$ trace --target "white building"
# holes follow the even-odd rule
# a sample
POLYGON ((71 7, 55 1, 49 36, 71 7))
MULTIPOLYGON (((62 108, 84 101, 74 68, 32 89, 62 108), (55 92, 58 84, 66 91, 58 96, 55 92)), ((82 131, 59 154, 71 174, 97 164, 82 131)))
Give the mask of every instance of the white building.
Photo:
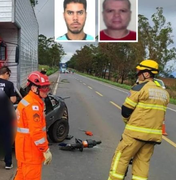
POLYGON ((7 52, 7 56, 5 60, 1 60, 0 63, 3 64, 8 65, 12 71, 10 80, 18 87, 24 87, 26 83, 26 79, 29 73, 34 70, 38 70, 38 36, 39 28, 37 20, 32 6, 31 5, 30 0, 0 0, 0 37, 6 44, 7 52), (15 63, 16 50, 17 46, 19 50, 19 64, 15 63))

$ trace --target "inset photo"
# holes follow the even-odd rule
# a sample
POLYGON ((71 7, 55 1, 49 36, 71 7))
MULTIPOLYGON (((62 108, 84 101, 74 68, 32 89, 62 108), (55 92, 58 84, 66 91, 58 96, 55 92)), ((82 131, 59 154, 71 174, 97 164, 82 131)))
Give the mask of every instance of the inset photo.
POLYGON ((98 9, 98 41, 101 42, 138 42, 138 0, 99 0, 98 9))
POLYGON ((63 41, 70 42, 94 42, 95 40, 95 0, 55 0, 55 28, 55 41, 60 42, 65 42, 63 41))

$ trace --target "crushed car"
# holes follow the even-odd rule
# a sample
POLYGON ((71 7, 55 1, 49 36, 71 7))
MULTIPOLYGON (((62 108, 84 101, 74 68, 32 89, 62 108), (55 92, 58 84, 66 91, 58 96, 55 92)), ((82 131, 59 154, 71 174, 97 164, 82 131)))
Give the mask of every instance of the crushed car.
POLYGON ((50 139, 54 142, 62 142, 68 136, 69 130, 69 121, 68 110, 66 105, 64 99, 56 95, 49 94, 45 99, 45 105, 46 123, 47 132, 48 134, 50 139))

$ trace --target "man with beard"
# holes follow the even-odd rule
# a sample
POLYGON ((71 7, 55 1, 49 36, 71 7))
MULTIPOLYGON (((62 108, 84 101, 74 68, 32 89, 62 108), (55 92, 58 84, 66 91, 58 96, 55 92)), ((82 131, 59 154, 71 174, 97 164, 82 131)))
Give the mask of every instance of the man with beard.
POLYGON ((55 40, 93 40, 95 39, 91 36, 85 33, 83 29, 84 29, 84 27, 87 15, 86 8, 87 10, 87 1, 85 0, 64 0, 64 5, 63 3, 64 9, 64 14, 63 12, 64 20, 65 20, 68 32, 62 36, 59 37, 55 40))
POLYGON ((136 40, 136 32, 127 29, 127 28, 131 20, 131 4, 129 0, 104 0, 103 5, 103 11, 102 13, 104 22, 107 28, 101 31, 100 32, 100 40, 110 40, 108 41, 115 40, 136 40))

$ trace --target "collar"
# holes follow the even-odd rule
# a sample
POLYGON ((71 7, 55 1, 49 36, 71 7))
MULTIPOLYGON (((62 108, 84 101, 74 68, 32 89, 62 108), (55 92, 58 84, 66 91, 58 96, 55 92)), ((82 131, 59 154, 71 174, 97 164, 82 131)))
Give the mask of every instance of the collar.
POLYGON ((28 94, 30 95, 28 96, 30 96, 41 104, 44 104, 43 100, 36 94, 32 91, 30 90, 28 94))
MULTIPOLYGON (((74 39, 70 39, 67 35, 66 33, 65 35, 68 40, 72 40, 74 39)), ((85 34, 84 38, 81 40, 86 40, 87 34, 85 34)))
POLYGON ((146 80, 140 81, 137 83, 139 84, 151 81, 153 80, 148 79, 144 79, 146 80))

